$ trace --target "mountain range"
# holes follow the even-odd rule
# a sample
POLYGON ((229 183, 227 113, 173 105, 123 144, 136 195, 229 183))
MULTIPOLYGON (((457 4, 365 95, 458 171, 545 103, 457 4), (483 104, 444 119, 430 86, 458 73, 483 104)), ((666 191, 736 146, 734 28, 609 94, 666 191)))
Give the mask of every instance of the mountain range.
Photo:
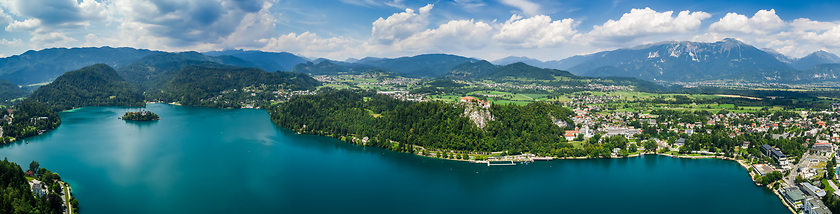
POLYGON ((54 48, 37 51, 28 51, 22 54, 0 59, 0 79, 8 80, 18 85, 27 85, 52 81, 61 74, 93 64, 102 63, 112 67, 130 83, 137 84, 144 82, 146 88, 161 86, 163 82, 146 81, 161 75, 169 75, 185 66, 211 63, 241 67, 255 67, 269 72, 286 71, 316 75, 333 74, 357 74, 369 71, 386 72, 401 76, 427 78, 445 77, 452 78, 466 77, 471 72, 489 72, 496 69, 487 65, 507 65, 519 62, 542 68, 562 70, 578 76, 601 77, 631 77, 643 80, 668 82, 725 81, 786 83, 815 83, 840 81, 840 57, 824 51, 818 51, 801 58, 793 58, 769 49, 760 49, 735 39, 725 39, 721 41, 708 43, 700 42, 674 41, 655 43, 571 57, 559 60, 543 61, 525 57, 508 57, 488 63, 468 64, 483 61, 479 59, 447 54, 425 54, 407 57, 391 58, 370 57, 340 61, 319 58, 314 60, 290 53, 236 50, 215 51, 202 53, 195 52, 173 53, 140 49, 103 47, 99 48, 54 48), (482 69, 466 69, 460 65, 484 67, 482 69))
POLYGON ((4 58, 0 58, 0 79, 5 79, 20 85, 25 85, 52 81, 57 77, 69 71, 76 70, 91 65, 99 63, 103 63, 113 67, 121 67, 141 58, 152 54, 163 53, 159 51, 152 51, 143 49, 102 47, 100 48, 53 48, 36 51, 31 50, 19 55, 16 55, 4 58))
POLYGON ((808 83, 829 81, 834 82, 838 81, 840 66, 833 64, 840 63, 840 57, 824 51, 818 51, 798 59, 789 57, 769 49, 759 49, 735 39, 725 39, 718 42, 709 43, 697 42, 664 42, 570 57, 562 60, 545 62, 534 59, 518 57, 508 57, 492 62, 498 65, 504 65, 516 62, 520 62, 539 67, 567 70, 576 75, 598 77, 618 76, 623 77, 632 77, 653 81, 681 81, 685 82, 715 80, 725 80, 755 82, 808 83))

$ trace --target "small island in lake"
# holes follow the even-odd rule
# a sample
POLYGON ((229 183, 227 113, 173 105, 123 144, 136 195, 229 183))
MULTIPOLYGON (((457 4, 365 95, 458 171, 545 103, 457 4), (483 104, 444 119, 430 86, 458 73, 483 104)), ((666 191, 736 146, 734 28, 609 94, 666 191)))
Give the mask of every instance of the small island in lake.
POLYGON ((159 120, 160 118, 158 115, 152 112, 148 111, 140 110, 141 111, 130 112, 126 112, 125 115, 120 118, 120 119, 124 120, 141 121, 148 121, 159 120))

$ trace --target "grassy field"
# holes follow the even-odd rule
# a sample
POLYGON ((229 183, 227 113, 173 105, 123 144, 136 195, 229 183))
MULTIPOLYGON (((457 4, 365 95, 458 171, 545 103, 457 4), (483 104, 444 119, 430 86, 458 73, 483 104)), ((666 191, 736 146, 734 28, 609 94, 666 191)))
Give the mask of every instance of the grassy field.
POLYGON ((496 101, 491 99, 490 103, 491 102, 495 104, 504 105, 510 104, 521 105, 527 105, 528 103, 532 103, 529 101, 516 101, 504 100, 500 100, 496 101))
POLYGON ((529 97, 533 99, 539 99, 544 98, 548 96, 548 94, 520 94, 528 97, 529 97))

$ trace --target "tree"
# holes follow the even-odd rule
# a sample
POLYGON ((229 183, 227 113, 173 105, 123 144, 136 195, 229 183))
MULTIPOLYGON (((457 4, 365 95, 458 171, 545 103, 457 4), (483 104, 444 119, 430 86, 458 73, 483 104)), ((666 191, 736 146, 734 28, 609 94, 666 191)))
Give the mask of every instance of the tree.
POLYGON ((576 138, 575 137, 574 141, 583 141, 584 139, 584 135, 582 134, 578 134, 576 138))
POLYGON ((629 152, 637 152, 638 150, 637 146, 635 145, 637 144, 630 144, 630 146, 628 148, 629 152))
POLYGON ((644 145, 646 150, 649 151, 656 151, 657 147, 657 143, 652 140, 648 140, 647 142, 646 140, 644 145))
POLYGON ((685 154, 689 152, 690 152, 688 147, 684 145, 682 146, 680 146, 679 149, 679 153, 684 154, 685 154))
POLYGON ((40 165, 38 162, 34 161, 33 160, 30 164, 30 166, 29 170, 35 172, 39 169, 40 165))

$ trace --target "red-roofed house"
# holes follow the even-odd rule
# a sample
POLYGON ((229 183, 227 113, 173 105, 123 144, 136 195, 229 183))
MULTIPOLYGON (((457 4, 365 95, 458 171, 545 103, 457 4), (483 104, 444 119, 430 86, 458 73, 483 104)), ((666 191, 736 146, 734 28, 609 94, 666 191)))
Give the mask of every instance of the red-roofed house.
POLYGON ((576 135, 572 133, 568 133, 568 130, 567 133, 565 135, 566 140, 569 141, 573 141, 576 137, 576 135))
POLYGON ((818 141, 820 142, 816 143, 812 146, 812 150, 815 150, 821 152, 829 152, 833 151, 833 146, 832 144, 825 141, 818 141))

